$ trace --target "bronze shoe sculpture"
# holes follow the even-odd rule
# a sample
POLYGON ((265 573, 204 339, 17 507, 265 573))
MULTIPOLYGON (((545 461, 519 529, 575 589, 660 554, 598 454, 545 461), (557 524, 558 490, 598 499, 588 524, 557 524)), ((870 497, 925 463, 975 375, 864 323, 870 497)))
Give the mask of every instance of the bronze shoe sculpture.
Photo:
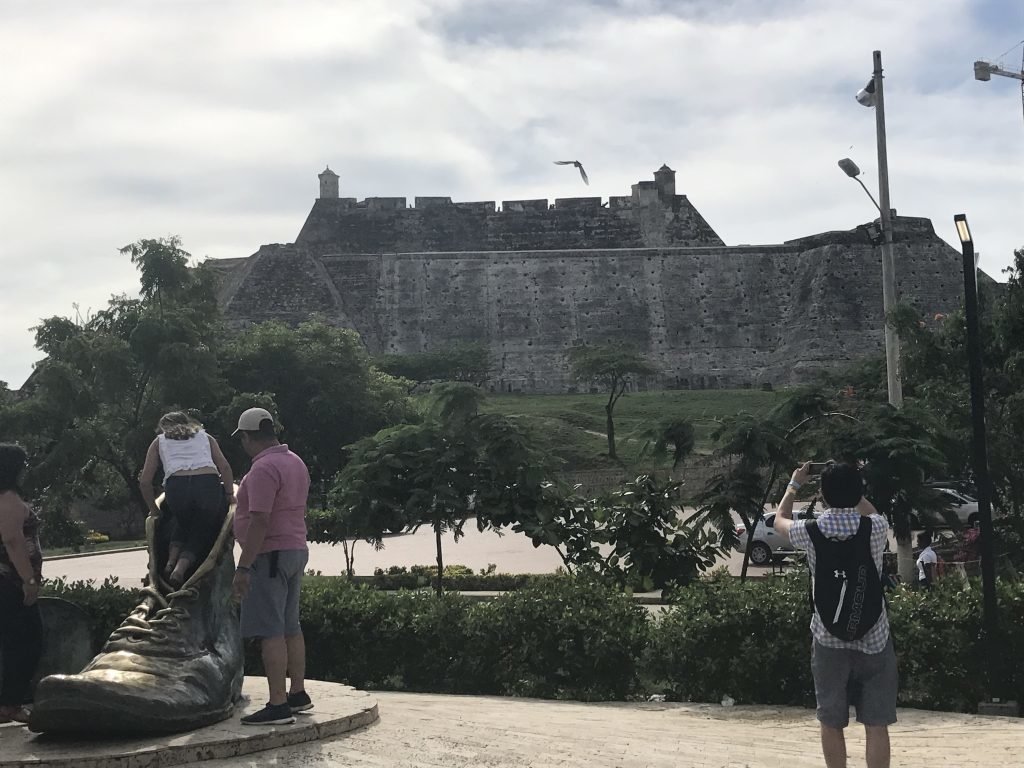
POLYGON ((96 734, 162 733, 186 731, 216 723, 231 716, 240 697, 243 674, 243 651, 236 604, 230 598, 234 569, 231 508, 207 557, 181 587, 176 589, 161 578, 160 560, 166 556, 159 544, 159 520, 147 519, 147 536, 150 555, 148 585, 143 588, 143 600, 112 634, 99 654, 78 674, 43 677, 37 688, 29 725, 34 732, 96 734))

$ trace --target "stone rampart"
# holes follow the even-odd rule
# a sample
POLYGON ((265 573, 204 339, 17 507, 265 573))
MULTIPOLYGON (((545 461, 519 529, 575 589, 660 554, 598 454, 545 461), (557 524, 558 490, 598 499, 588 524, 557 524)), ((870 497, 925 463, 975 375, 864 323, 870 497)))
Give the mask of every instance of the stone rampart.
MULTIPOLYGON (((495 367, 491 386, 499 391, 564 392, 578 387, 567 372, 566 353, 575 344, 620 340, 643 352, 658 369, 640 388, 718 388, 792 384, 814 371, 830 368, 881 349, 882 316, 879 254, 859 231, 826 233, 777 245, 725 247, 712 231, 707 244, 681 235, 687 246, 644 247, 643 243, 685 233, 683 206, 662 216, 663 229, 645 235, 642 221, 584 203, 517 211, 462 207, 434 198, 414 209, 360 210, 356 218, 313 211, 296 244, 264 246, 255 255, 225 269, 222 300, 227 319, 236 326, 273 318, 294 324, 316 313, 358 331, 372 353, 411 353, 443 348, 459 342, 482 342, 490 348, 495 367), (541 249, 519 246, 539 241, 566 245, 541 249)), ((961 304, 960 255, 935 235, 927 219, 896 218, 896 260, 900 296, 927 312, 949 312, 961 304)))

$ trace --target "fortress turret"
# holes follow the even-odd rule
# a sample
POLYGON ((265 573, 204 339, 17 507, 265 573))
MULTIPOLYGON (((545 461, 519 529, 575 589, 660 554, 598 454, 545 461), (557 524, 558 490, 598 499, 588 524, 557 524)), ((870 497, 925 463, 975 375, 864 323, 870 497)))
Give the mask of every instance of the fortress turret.
POLYGON ((654 173, 655 185, 658 191, 658 196, 662 202, 671 205, 674 200, 676 194, 675 171, 668 167, 665 163, 654 173))
POLYGON ((320 199, 339 199, 339 176, 327 166, 318 176, 320 184, 320 199))

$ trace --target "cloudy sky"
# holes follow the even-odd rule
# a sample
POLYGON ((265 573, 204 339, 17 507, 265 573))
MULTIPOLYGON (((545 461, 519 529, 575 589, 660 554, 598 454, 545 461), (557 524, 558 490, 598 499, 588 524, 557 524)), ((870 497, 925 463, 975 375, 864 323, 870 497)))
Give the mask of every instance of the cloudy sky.
MULTIPOLYGON (((103 2, 0 1, 0 249, 4 277, 0 318, 0 379, 18 387, 38 357, 29 328, 42 317, 100 308, 111 294, 135 289, 135 271, 116 248, 139 238, 178 234, 195 257, 247 256, 263 243, 293 241, 317 192, 317 174, 327 163, 340 174, 344 197, 446 195, 465 200, 624 194, 665 162, 677 170, 677 183, 728 244, 776 242, 832 229, 847 229, 873 217, 873 206, 835 164, 846 155, 860 163, 869 187, 877 185, 873 114, 852 99, 870 77, 872 49, 884 51, 892 204, 903 214, 931 217, 940 235, 955 242, 952 214, 968 212, 985 270, 997 277, 1024 241, 1024 133, 1019 84, 1005 77, 976 83, 971 66, 976 58, 996 58, 1024 37, 1024 2, 1012 0, 399 0, 103 2), (583 189, 573 169, 551 165, 563 157, 584 161, 593 186, 583 189)), ((1008 68, 1020 68, 1019 46, 1002 59, 1008 68)))

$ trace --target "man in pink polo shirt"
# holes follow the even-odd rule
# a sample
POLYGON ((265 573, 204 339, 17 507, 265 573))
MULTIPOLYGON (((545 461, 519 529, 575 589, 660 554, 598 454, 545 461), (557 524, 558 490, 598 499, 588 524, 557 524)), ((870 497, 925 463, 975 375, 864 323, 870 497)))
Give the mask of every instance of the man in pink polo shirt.
POLYGON ((305 517, 310 480, 308 470, 302 459, 277 440, 272 414, 261 408, 250 408, 241 414, 235 435, 240 435, 242 447, 252 459, 251 468, 239 484, 233 534, 242 547, 233 583, 233 593, 241 602, 241 628, 243 637, 260 637, 263 664, 268 680, 271 698, 264 709, 242 718, 242 723, 249 725, 275 725, 295 722, 294 713, 310 709, 313 705, 304 689, 305 647, 299 620, 299 600, 303 574, 308 558, 305 517), (289 675, 291 680, 290 692, 286 685, 289 675))

